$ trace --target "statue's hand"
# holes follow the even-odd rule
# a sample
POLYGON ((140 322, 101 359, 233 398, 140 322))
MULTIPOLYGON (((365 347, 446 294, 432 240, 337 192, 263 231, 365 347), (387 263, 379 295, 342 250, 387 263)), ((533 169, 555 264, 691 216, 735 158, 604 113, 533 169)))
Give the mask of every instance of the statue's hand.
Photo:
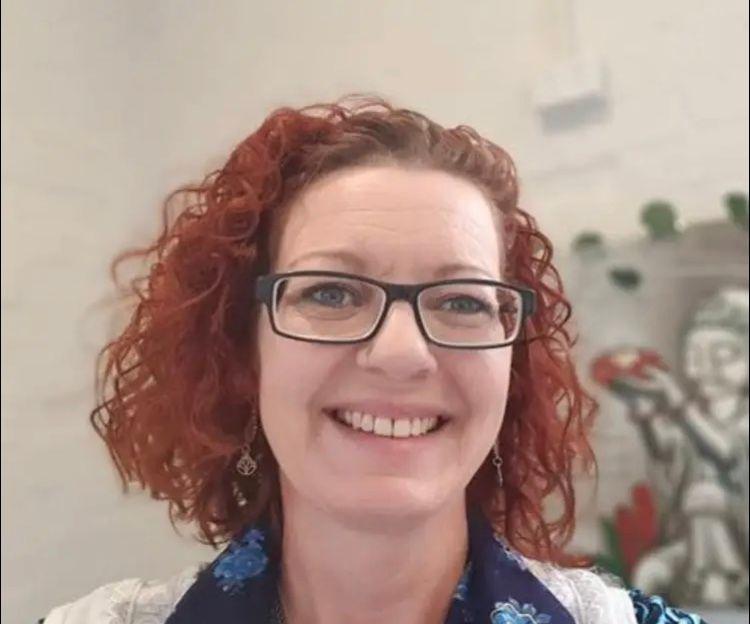
POLYGON ((647 395, 640 395, 635 397, 631 400, 630 405, 629 416, 634 420, 638 422, 643 422, 654 418, 659 415, 660 412, 658 403, 654 398, 647 395))
POLYGON ((637 374, 622 374, 612 383, 610 389, 622 399, 628 403, 634 417, 641 420, 659 413, 667 412, 672 413, 678 411, 684 402, 684 394, 678 383, 670 373, 655 366, 646 366, 637 374))
POLYGON ((650 389, 661 396, 667 409, 671 412, 678 412, 685 402, 685 393, 678 382, 670 372, 654 366, 647 366, 643 372, 648 378, 646 383, 650 389))

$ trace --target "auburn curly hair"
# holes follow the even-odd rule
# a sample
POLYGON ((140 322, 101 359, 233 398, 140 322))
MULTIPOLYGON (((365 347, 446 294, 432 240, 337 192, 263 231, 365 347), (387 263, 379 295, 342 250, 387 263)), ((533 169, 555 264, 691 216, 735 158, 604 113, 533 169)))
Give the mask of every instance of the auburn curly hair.
POLYGON ((509 395, 498 446, 504 462, 504 486, 499 490, 489 458, 477 472, 467 489, 467 501, 478 503, 491 524, 524 554, 544 560, 566 561, 562 548, 573 534, 575 501, 572 475, 578 459, 587 468, 594 464, 586 434, 595 406, 580 384, 569 354, 574 341, 569 326, 570 308, 552 260, 552 246, 532 217, 518 206, 518 184, 514 164, 506 152, 466 126, 447 129, 416 112, 395 108, 380 98, 349 97, 332 104, 278 109, 235 148, 225 165, 198 184, 182 187, 165 199, 163 229, 153 245, 123 253, 112 263, 114 272, 122 261, 138 257, 151 267, 148 274, 132 281, 127 289, 135 307, 125 329, 101 351, 97 373, 97 404, 90 421, 107 446, 126 488, 133 482, 168 503, 171 520, 197 523, 200 540, 215 546, 234 537, 246 524, 268 517, 281 521, 278 466, 260 429, 256 443, 261 459, 260 478, 244 478, 234 470, 249 421, 257 405, 257 376, 250 359, 259 304, 253 298, 254 277, 269 271, 280 212, 306 185, 335 170, 369 164, 387 164, 431 168, 458 175, 478 185, 490 201, 503 234, 507 276, 537 292, 537 313, 526 322, 526 341, 514 347, 509 395), (561 502, 559 515, 550 519, 544 508, 545 499, 554 493, 561 502))

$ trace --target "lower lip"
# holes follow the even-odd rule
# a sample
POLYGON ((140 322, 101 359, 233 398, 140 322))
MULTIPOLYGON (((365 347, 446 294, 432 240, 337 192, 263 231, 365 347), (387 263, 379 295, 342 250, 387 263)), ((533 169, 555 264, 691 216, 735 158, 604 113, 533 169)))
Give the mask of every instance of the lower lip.
POLYGON ((401 437, 390 437, 382 436, 360 430, 356 430, 341 422, 329 411, 324 411, 327 420, 333 424, 336 431, 340 433, 346 440, 357 444, 359 449, 368 452, 396 455, 410 455, 428 447, 444 434, 445 430, 449 425, 449 421, 444 421, 434 430, 429 433, 417 436, 401 437))

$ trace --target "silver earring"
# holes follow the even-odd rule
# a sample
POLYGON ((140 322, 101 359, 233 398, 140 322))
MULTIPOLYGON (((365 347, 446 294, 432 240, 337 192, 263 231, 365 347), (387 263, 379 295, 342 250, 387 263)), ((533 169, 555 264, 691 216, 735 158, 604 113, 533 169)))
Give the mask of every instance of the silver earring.
POLYGON ((492 463, 495 467, 497 475, 498 487, 503 487, 504 481, 502 470, 503 460, 499 452, 498 445, 496 442, 493 448, 493 454, 492 463))
POLYGON ((239 474, 244 477, 250 477, 256 473, 258 469, 257 461, 254 459, 250 451, 250 446, 247 442, 242 445, 241 454, 236 464, 236 469, 239 474))
POLYGON ((239 474, 244 477, 252 477, 258 470, 258 463, 252 455, 251 450, 251 445, 255 438, 257 433, 259 417, 257 411, 253 409, 250 419, 251 427, 241 448, 241 453, 236 465, 236 469, 239 474))

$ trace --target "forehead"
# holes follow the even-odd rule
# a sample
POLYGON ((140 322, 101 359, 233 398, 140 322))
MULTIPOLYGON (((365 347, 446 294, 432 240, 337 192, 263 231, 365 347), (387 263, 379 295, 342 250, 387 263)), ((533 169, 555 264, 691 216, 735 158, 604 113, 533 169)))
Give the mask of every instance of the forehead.
MULTIPOLYGON (((441 171, 385 167, 358 168, 336 172, 318 181, 297 197, 288 208, 281 226, 276 264, 279 269, 295 268, 299 259, 320 252, 341 251, 354 252, 372 273, 383 275, 403 271, 425 274, 441 264, 458 263, 474 266, 494 277, 500 276, 501 249, 494 210, 479 187, 464 179, 441 171)), ((317 262, 301 260, 302 268, 316 268, 322 259, 316 256, 317 262)))

